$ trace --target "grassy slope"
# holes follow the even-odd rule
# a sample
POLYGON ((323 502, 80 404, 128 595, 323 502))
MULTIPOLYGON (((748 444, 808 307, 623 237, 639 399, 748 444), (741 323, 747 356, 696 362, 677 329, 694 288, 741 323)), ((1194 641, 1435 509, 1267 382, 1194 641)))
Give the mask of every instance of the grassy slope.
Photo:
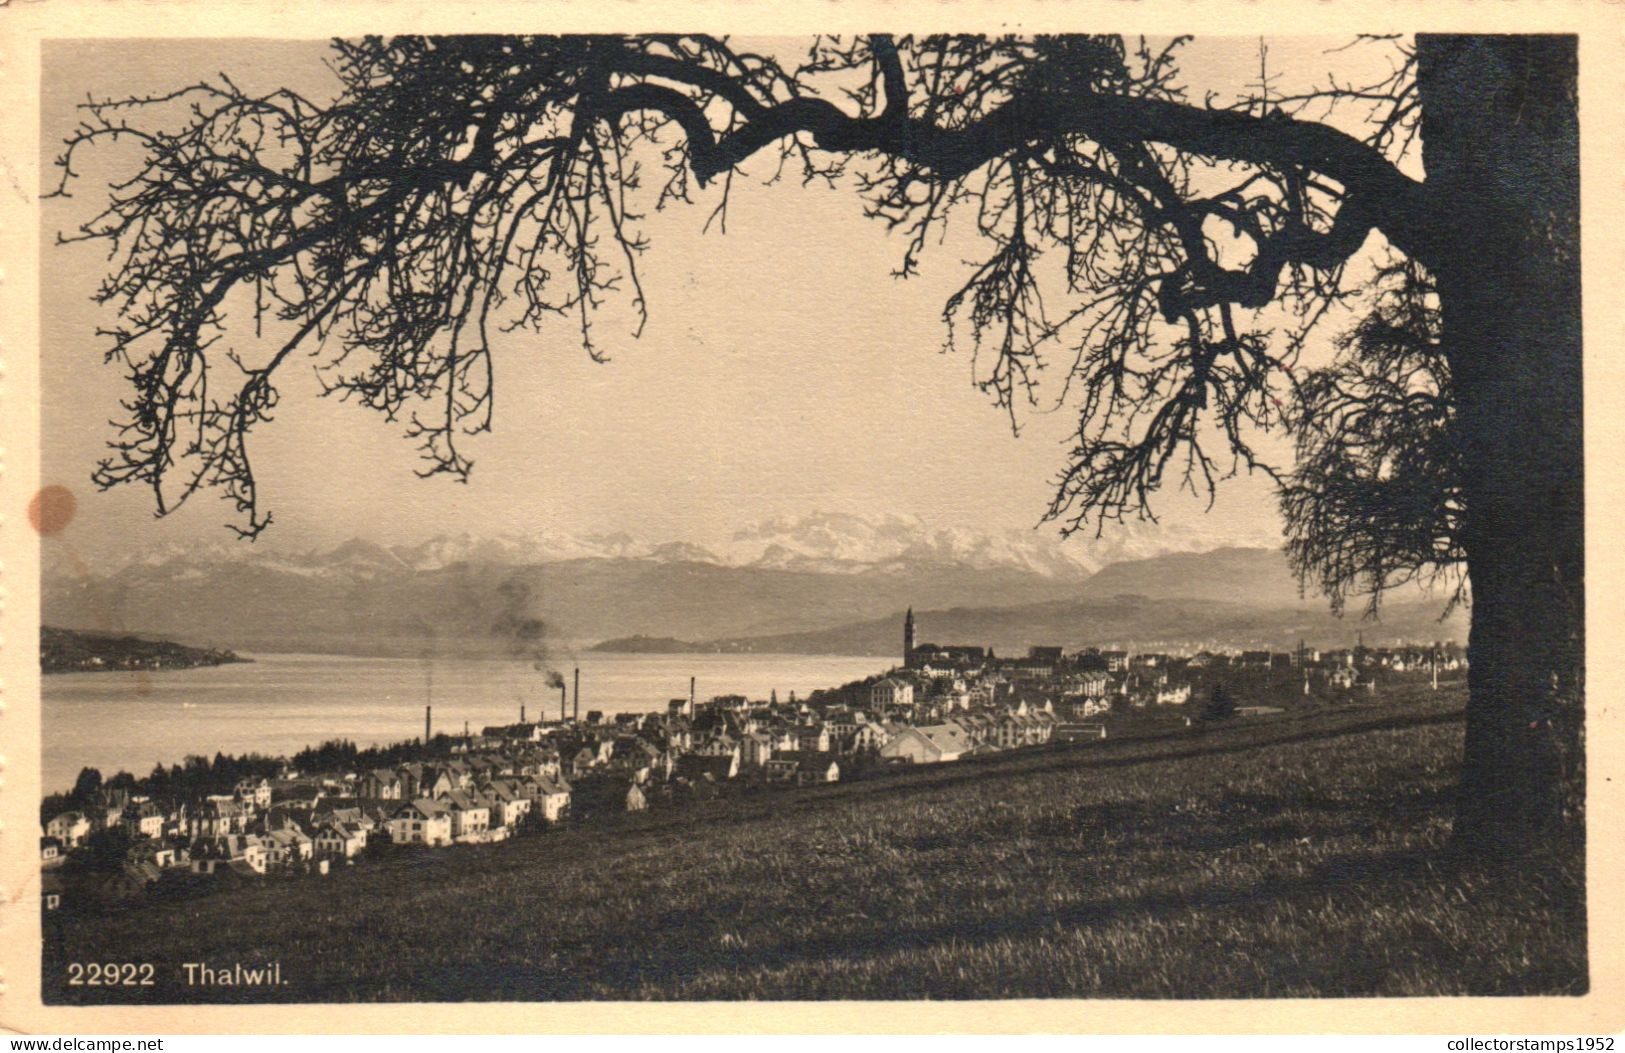
POLYGON ((62 988, 49 961, 46 987, 71 1000, 169 1001, 234 995, 178 988, 172 963, 281 960, 288 987, 235 994, 290 1000, 438 1000, 646 998, 1184 997, 1579 992, 1587 985, 1578 868, 1544 879, 1453 871, 1442 859, 1460 736, 1459 708, 1422 702, 1014 756, 760 798, 712 802, 689 813, 629 817, 613 830, 573 830, 491 847, 424 853, 338 874, 154 907, 137 916, 68 919, 53 960, 157 961, 160 987, 131 993, 62 988))

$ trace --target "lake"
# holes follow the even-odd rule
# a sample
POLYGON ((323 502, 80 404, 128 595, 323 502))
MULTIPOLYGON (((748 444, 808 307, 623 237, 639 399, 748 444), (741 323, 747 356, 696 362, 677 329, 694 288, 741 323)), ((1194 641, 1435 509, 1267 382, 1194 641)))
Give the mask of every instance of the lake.
MULTIPOLYGON (((528 719, 559 716, 559 694, 529 662, 515 660, 382 658, 321 655, 261 655, 252 663, 154 673, 73 673, 44 677, 42 690, 43 786, 46 792, 70 789, 80 768, 90 765, 107 776, 122 768, 144 777, 156 763, 179 763, 187 754, 248 753, 287 755, 329 739, 346 738, 364 747, 422 736, 425 704, 433 705, 434 731, 451 733, 519 720, 521 704, 528 719)), ((739 693, 754 698, 801 696, 883 671, 889 662, 873 656, 681 654, 673 655, 587 653, 560 668, 568 680, 575 665, 581 669, 581 714, 662 711, 669 699, 687 696, 690 676, 697 677, 697 698, 739 693)))

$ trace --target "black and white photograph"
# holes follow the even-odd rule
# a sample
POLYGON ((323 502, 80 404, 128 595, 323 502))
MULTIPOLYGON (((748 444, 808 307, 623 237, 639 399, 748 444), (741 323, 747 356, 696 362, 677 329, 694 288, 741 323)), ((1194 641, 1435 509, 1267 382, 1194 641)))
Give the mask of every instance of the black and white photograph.
POLYGON ((1582 307, 1582 32, 1399 31, 1335 16, 1280 32, 1110 32, 1137 9, 1031 29, 934 32, 831 7, 828 33, 732 33, 714 8, 693 32, 500 31, 50 36, 38 41, 38 478, 8 520, 38 546, 37 959, 43 1007, 305 1004, 1533 998, 1586 1000, 1599 950, 1588 889, 1589 783, 1611 767, 1587 746, 1587 389, 1594 332, 1582 307))

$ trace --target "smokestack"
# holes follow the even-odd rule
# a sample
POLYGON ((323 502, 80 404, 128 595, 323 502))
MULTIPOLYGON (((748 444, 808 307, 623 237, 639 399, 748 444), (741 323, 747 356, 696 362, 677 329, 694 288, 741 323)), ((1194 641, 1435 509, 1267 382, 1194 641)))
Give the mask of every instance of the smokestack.
POLYGON ((432 723, 431 719, 432 715, 432 706, 426 705, 425 710, 425 727, 424 744, 426 745, 430 742, 432 723))
POLYGON ((579 667, 575 667, 573 676, 574 680, 574 706, 573 719, 578 723, 580 718, 580 672, 579 667))
POLYGON ((696 678, 691 675, 690 682, 689 700, 691 709, 695 701, 696 678))
POLYGON ((560 705, 561 703, 560 719, 561 723, 565 722, 568 718, 567 711, 567 685, 563 682, 561 676, 559 687, 561 694, 560 705))
POLYGON ((522 726, 525 722, 526 713, 525 706, 522 702, 520 712, 520 718, 519 722, 522 726))

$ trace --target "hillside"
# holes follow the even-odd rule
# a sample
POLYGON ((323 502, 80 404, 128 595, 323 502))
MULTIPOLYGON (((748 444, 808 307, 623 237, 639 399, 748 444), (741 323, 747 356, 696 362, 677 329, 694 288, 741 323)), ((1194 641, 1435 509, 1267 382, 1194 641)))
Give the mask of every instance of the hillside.
POLYGON ((1583 877, 1577 862, 1509 873, 1453 870, 1444 853, 1461 735, 1460 697, 1303 715, 922 768, 869 781, 729 798, 486 846, 404 854, 323 877, 271 881, 111 915, 54 913, 46 925, 45 1000, 52 1003, 215 1001, 459 1001, 629 999, 1157 998, 1571 994, 1587 990, 1583 877), (281 962, 283 988, 181 988, 179 962, 281 962), (155 961, 158 985, 148 988, 67 987, 64 961, 155 961))
POLYGON ((1079 596, 1090 599, 1106 599, 1129 593, 1154 599, 1177 598, 1278 609, 1322 609, 1327 603, 1314 592, 1302 593, 1280 548, 1241 548, 1227 547, 1199 553, 1173 552, 1150 558, 1122 561, 1105 566, 1079 586, 1079 596))
MULTIPOLYGON (((1210 600, 1117 595, 1104 598, 1009 607, 964 607, 941 610, 915 609, 920 643, 988 645, 1000 654, 1021 654, 1032 644, 1060 645, 1070 650, 1090 646, 1151 650, 1201 648, 1263 648, 1281 650, 1301 639, 1313 647, 1330 648, 1351 646, 1360 634, 1369 645, 1406 641, 1465 640, 1466 620, 1460 613, 1440 623, 1438 604, 1409 602, 1385 604, 1380 621, 1367 620, 1352 614, 1338 619, 1322 601, 1305 601, 1298 607, 1268 608, 1210 600)), ((772 653, 893 655, 899 653, 902 609, 888 616, 815 631, 707 641, 691 646, 691 650, 772 653)), ((614 641, 600 645, 601 649, 617 650, 614 641)))
POLYGON ((131 635, 81 632, 42 626, 40 633, 40 667, 43 674, 124 670, 171 670, 251 661, 227 650, 194 648, 163 640, 148 639, 131 635))

